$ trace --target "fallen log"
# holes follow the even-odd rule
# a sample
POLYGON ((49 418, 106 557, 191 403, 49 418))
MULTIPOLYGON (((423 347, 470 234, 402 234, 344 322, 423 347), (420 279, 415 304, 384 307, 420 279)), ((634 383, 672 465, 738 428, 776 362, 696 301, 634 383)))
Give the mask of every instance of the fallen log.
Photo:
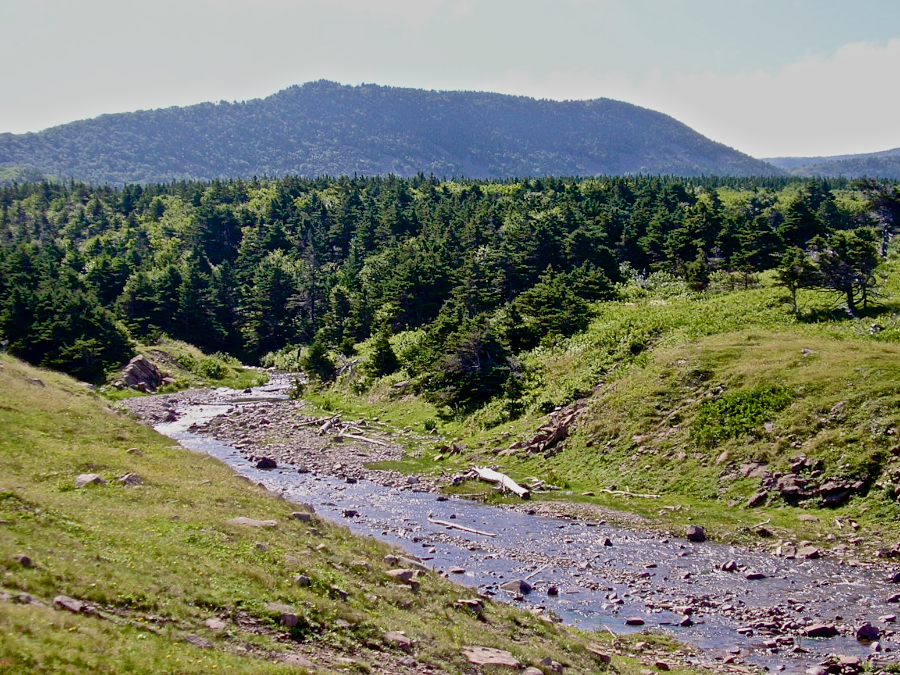
POLYGON ((344 437, 369 443, 385 447, 390 447, 388 443, 375 439, 368 438, 363 436, 354 434, 344 433, 343 435, 344 437))
POLYGON ((491 537, 495 537, 498 535, 496 534, 477 530, 446 521, 437 519, 428 518, 428 522, 446 527, 449 529, 455 529, 475 534, 491 537))
POLYGON ((511 491, 523 499, 530 499, 530 491, 526 488, 519 485, 507 475, 486 467, 472 467, 480 479, 490 482, 498 484, 502 489, 511 491))
POLYGON ((322 435, 330 429, 336 424, 340 423, 341 421, 339 416, 335 416, 328 419, 320 428, 317 435, 322 435))
POLYGON ((529 580, 538 574, 545 569, 550 566, 550 563, 546 563, 548 564, 543 565, 535 570, 525 577, 525 581, 529 580))
POLYGON ((601 492, 616 495, 644 498, 653 499, 657 499, 661 498, 661 495, 652 494, 648 494, 634 493, 627 491, 614 490, 606 489, 600 489, 597 491, 601 492))

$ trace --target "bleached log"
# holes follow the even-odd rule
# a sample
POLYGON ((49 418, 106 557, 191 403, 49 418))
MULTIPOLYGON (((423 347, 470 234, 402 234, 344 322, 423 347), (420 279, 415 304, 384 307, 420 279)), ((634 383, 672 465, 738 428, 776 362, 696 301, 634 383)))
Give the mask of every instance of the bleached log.
POLYGON ((473 467, 479 478, 486 481, 498 484, 502 489, 511 491, 523 499, 529 499, 530 495, 530 491, 526 488, 519 485, 507 475, 486 467, 473 467))
POLYGON ((442 520, 428 518, 429 523, 440 525, 450 529, 454 529, 489 537, 496 537, 497 534, 481 531, 471 528, 442 520))
POLYGON ((375 439, 368 438, 363 436, 354 434, 344 433, 343 435, 344 437, 369 443, 385 447, 390 447, 388 443, 375 439))
POLYGON ((661 498, 661 495, 652 494, 648 494, 634 493, 626 491, 605 489, 600 489, 597 491, 601 492, 616 495, 653 499, 657 499, 661 498))

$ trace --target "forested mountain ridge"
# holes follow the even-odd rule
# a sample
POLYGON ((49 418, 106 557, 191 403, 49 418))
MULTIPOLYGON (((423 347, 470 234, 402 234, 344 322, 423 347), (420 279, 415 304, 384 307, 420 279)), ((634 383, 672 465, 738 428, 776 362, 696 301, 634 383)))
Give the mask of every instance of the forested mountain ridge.
POLYGON ((811 177, 842 178, 852 179, 866 177, 876 177, 894 179, 900 179, 900 147, 889 150, 871 153, 818 157, 786 157, 768 158, 763 160, 796 176, 811 177))
POLYGON ((222 102, 101 116, 22 135, 0 134, 0 167, 15 167, 95 183, 124 184, 262 176, 385 175, 411 176, 420 172, 440 177, 501 178, 514 176, 660 174, 683 175, 778 175, 781 170, 706 138, 667 115, 622 102, 605 99, 560 102, 489 93, 430 91, 369 85, 344 86, 325 80, 287 88, 267 98, 235 103, 222 102))

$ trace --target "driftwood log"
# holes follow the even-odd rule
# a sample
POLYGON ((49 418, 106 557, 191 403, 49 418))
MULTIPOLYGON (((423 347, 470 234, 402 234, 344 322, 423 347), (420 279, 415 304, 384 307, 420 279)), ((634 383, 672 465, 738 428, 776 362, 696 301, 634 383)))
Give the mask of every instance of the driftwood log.
POLYGON ((523 499, 530 499, 530 491, 526 488, 519 485, 507 475, 486 467, 472 467, 476 474, 482 480, 498 484, 503 490, 507 490, 516 494, 523 499))
POLYGON ((434 524, 440 525, 450 529, 454 529, 489 537, 496 537, 497 534, 481 531, 471 528, 446 521, 428 517, 428 522, 434 524))

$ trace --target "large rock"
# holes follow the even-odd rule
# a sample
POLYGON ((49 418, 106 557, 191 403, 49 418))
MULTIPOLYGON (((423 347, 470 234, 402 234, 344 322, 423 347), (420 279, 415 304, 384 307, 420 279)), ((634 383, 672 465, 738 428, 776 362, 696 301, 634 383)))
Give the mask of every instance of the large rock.
POLYGON ((805 637, 816 638, 829 638, 838 635, 838 629, 832 624, 817 623, 809 626, 802 631, 802 633, 805 637))
POLYGON ((408 585, 415 589, 419 587, 419 582, 417 578, 420 571, 408 569, 394 569, 386 572, 387 575, 395 580, 408 585))
POLYGON ((75 488, 80 489, 92 485, 106 485, 108 481, 98 474, 81 474, 75 480, 75 488))
POLYGON ((158 367, 144 355, 138 355, 131 360, 121 371, 121 380, 126 386, 140 391, 149 392, 154 391, 163 384, 164 379, 166 375, 162 373, 158 367))
POLYGON ((132 473, 127 473, 117 479, 118 483, 126 487, 134 487, 139 486, 143 484, 143 480, 138 474, 132 473))
POLYGON ((463 648, 463 653, 469 662, 477 666, 498 666, 512 668, 517 670, 521 668, 521 663, 508 651, 492 648, 476 646, 467 646, 463 648))
POLYGON ((278 526, 277 520, 258 520, 245 517, 238 517, 227 521, 232 524, 260 528, 274 528, 278 526))
POLYGON ((85 607, 83 603, 70 597, 63 595, 59 595, 54 598, 53 603, 55 607, 74 613, 81 613, 85 607))
POLYGON ((874 642, 878 640, 881 634, 881 630, 867 622, 858 627, 856 631, 856 640, 863 642, 874 642))
POLYGON ((694 542, 702 542, 706 540, 705 532, 702 526, 696 525, 690 525, 686 527, 685 535, 688 540, 694 542))
POLYGON ((766 500, 768 496, 768 490, 763 490, 753 495, 748 501, 746 506, 749 508, 755 508, 761 506, 766 500))
POLYGON ((385 634, 384 638, 387 643, 396 647, 407 653, 411 653, 413 649, 413 641, 403 633, 398 631, 390 631, 385 634))
POLYGON ((526 580, 512 580, 500 584, 499 588, 506 591, 512 592, 518 595, 527 595, 532 591, 532 587, 526 580))

